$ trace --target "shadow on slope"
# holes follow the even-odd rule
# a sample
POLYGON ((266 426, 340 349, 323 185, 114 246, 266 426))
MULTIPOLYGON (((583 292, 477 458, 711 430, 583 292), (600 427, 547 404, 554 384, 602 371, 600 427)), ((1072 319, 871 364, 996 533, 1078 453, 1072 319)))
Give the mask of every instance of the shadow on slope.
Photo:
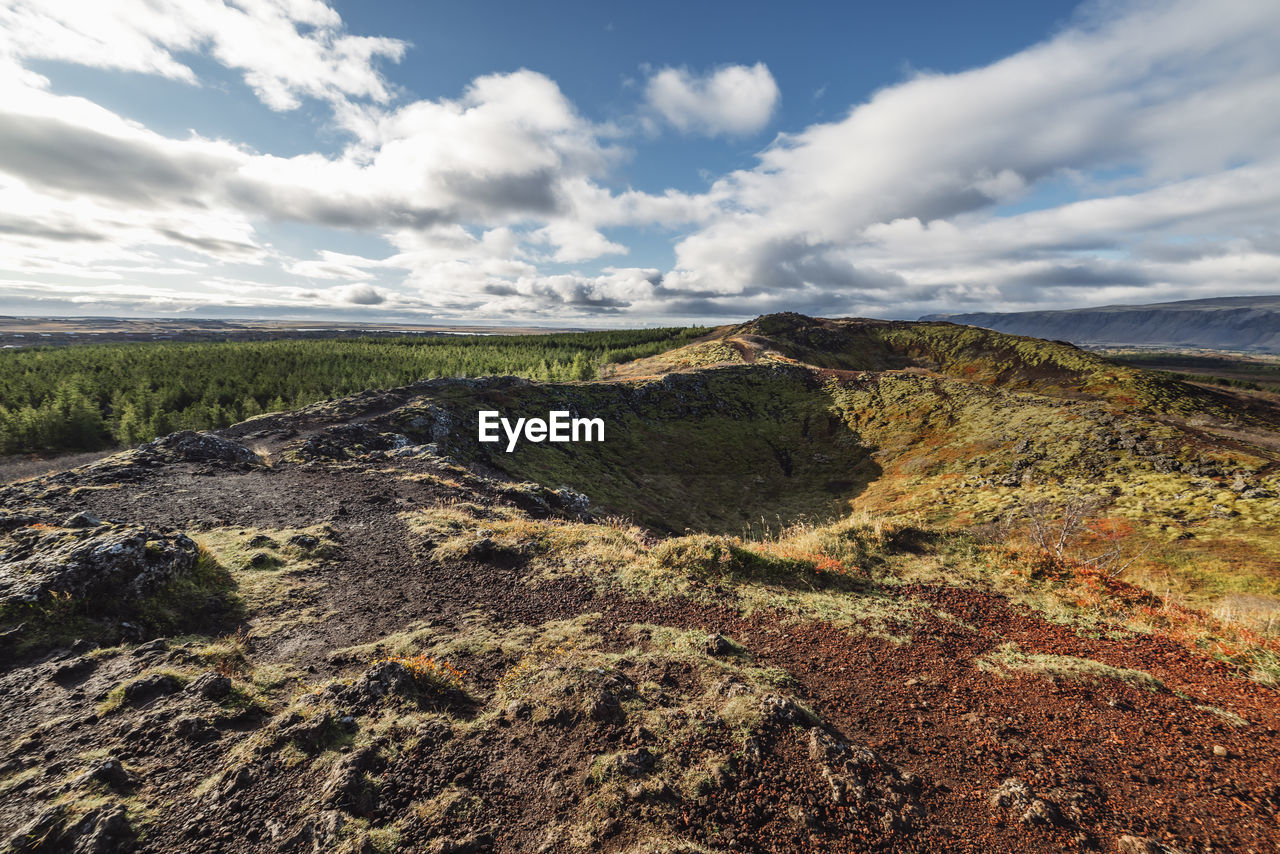
MULTIPOLYGON (((481 464, 512 476, 553 487, 566 486, 587 494, 597 509, 624 514, 655 530, 741 533, 745 526, 789 522, 800 517, 833 518, 847 511, 848 501, 880 474, 870 451, 833 408, 826 389, 811 371, 775 365, 670 375, 654 382, 547 385, 517 383, 463 390, 448 405, 450 422, 457 425, 446 440, 449 453, 462 462, 481 464), (509 454, 505 442, 485 445, 476 440, 479 410, 494 409, 509 417, 544 417, 551 410, 568 410, 576 417, 602 418, 606 426, 606 442, 538 443, 523 441, 509 454)), ((417 441, 432 439, 446 395, 400 408, 389 420, 399 432, 417 441)))

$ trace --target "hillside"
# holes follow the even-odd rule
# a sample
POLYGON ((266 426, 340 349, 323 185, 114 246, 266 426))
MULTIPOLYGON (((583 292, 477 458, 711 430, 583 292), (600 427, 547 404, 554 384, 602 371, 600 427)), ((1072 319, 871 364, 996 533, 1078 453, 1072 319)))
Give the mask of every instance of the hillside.
POLYGON ((1272 850, 1280 841, 1280 622, 1280 413, 1057 343, 943 323, 829 320, 785 314, 716 329, 685 345, 613 367, 596 382, 551 382, 512 377, 428 380, 253 418, 214 433, 179 432, 83 467, 0 487, 0 741, 0 836, 15 850, 455 852, 1004 851, 1190 852, 1272 850), (487 444, 476 437, 480 410, 532 417, 560 410, 605 422, 604 442, 487 444))
POLYGON ((924 316, 922 321, 945 321, 976 326, 1008 333, 1069 341, 1080 346, 1121 347, 1197 348, 1270 353, 1280 353, 1280 295, 1267 296, 1227 297, 1143 305, 1118 305, 1067 310, 1002 313, 972 313, 924 316))

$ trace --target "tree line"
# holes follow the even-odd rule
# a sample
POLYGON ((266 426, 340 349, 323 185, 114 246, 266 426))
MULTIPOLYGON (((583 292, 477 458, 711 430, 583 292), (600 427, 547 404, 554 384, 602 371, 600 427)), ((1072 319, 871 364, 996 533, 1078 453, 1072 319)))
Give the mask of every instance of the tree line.
POLYGON ((597 378, 601 364, 630 361, 683 345, 708 330, 696 328, 651 329, 521 336, 450 336, 385 339, 358 338, 261 341, 122 343, 16 349, 0 354, 0 454, 101 449, 144 442, 179 429, 205 430, 226 426, 261 413, 290 409, 364 390, 400 386, 428 378, 511 374, 544 381, 585 380, 597 378))

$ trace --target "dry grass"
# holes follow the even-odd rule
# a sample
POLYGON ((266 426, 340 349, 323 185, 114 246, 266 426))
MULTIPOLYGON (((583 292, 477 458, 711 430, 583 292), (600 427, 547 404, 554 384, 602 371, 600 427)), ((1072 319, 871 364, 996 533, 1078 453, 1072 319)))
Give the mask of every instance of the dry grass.
POLYGON ((1016 672, 1034 673, 1050 678, 1059 678, 1071 681, 1087 681, 1097 683, 1106 680, 1118 681, 1136 688, 1154 692, 1162 690, 1164 686, 1160 680, 1143 671, 1126 668, 1119 668, 1089 659, 1060 655, 1027 653, 1022 651, 1016 643, 1007 643, 975 660, 975 664, 983 671, 1004 674, 1016 672))

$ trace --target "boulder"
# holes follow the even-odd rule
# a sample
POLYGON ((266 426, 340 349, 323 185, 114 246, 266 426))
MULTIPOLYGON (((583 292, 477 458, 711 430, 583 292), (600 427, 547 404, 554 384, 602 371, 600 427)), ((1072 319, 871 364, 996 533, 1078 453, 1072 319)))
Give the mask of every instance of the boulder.
POLYGON ((365 747, 348 754, 334 766, 321 791, 321 803, 324 807, 345 809, 358 816, 370 817, 377 808, 377 792, 364 775, 375 764, 377 753, 374 747, 365 747))
POLYGON ((248 466, 260 463, 257 454, 243 445, 210 433, 200 433, 186 429, 138 446, 137 453, 141 461, 154 462, 186 462, 211 463, 235 466, 248 466))
POLYGON ((187 693, 191 693, 215 702, 224 699, 230 694, 232 687, 232 682, 230 678, 213 671, 208 671, 195 679, 186 686, 187 693))
POLYGON ((100 761, 73 780, 71 787, 82 787, 94 784, 103 784, 114 790, 124 791, 132 787, 134 783, 134 777, 123 765, 119 760, 113 757, 109 757, 100 761))
POLYGON ((704 643, 704 648, 707 654, 713 656, 723 656, 728 654, 733 651, 733 646, 731 642, 721 634, 716 633, 708 636, 704 643))
POLYGON ((136 707, 148 704, 159 697, 178 692, 182 687, 182 683, 172 675, 166 674, 153 674, 139 678, 126 684, 124 688, 123 697, 124 705, 132 707, 136 707))
POLYGON ((83 600, 105 599, 116 602, 142 599, 152 595, 171 582, 191 572, 197 564, 198 546, 183 533, 154 531, 147 527, 107 525, 73 532, 53 530, 39 531, 18 540, 12 548, 0 555, 0 606, 47 601, 56 594, 83 600))

